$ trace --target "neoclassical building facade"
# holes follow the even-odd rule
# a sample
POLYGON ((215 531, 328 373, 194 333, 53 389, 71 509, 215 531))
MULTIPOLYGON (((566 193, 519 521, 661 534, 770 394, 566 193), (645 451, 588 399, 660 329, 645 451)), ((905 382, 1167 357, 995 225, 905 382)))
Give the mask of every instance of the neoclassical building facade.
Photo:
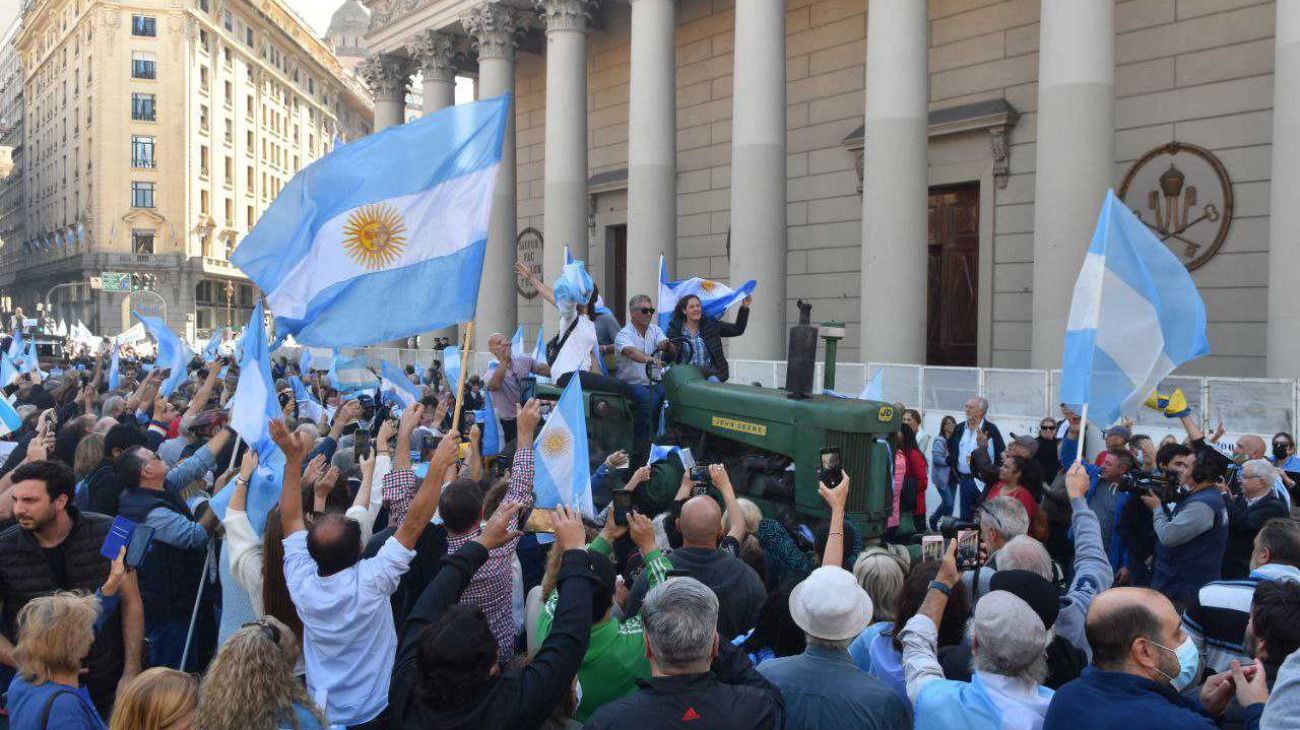
POLYGON ((1113 188, 1191 270, 1207 306, 1212 354, 1190 366, 1189 372, 1242 376, 1300 376, 1299 207, 1286 202, 1300 186, 1300 3, 1253 0, 459 0, 370 0, 369 59, 358 69, 375 94, 376 130, 401 121, 403 93, 421 70, 426 114, 451 103, 455 75, 474 76, 480 98, 511 91, 516 101, 495 202, 476 332, 556 330, 552 316, 511 268, 519 259, 554 277, 567 249, 588 262, 607 300, 620 316, 628 295, 655 291, 661 254, 673 276, 760 281, 747 334, 728 343, 735 357, 781 360, 798 298, 814 303, 814 318, 848 324, 841 360, 1043 368, 1058 368, 1071 290, 1106 190, 1113 188))

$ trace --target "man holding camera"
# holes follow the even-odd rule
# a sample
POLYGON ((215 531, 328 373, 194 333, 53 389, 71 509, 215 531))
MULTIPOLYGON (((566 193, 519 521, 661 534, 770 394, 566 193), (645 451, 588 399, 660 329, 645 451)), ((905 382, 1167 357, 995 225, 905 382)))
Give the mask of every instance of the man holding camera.
POLYGON ((1184 605, 1194 598, 1202 586, 1221 577, 1224 551, 1228 540, 1228 514, 1222 489, 1224 470, 1220 462, 1200 451, 1195 454, 1195 461, 1190 470, 1183 473, 1182 485, 1185 491, 1170 507, 1165 505, 1161 496, 1148 492, 1141 495, 1142 502, 1152 512, 1153 524, 1157 539, 1152 587, 1176 602, 1184 605))

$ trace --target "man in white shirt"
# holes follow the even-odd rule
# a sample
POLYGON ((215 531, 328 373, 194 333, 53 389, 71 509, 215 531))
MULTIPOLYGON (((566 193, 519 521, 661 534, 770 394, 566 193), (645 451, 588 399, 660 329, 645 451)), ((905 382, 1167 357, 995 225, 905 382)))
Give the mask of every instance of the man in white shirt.
POLYGON ((615 339, 616 363, 616 378, 628 385, 637 406, 634 422, 635 436, 638 441, 650 438, 652 416, 665 396, 662 384, 650 382, 646 368, 649 362, 661 359, 660 354, 668 344, 666 336, 660 327, 652 321, 655 309, 649 296, 639 293, 629 300, 629 323, 620 330, 615 339))
POLYGON ((987 448, 992 464, 1000 464, 1005 445, 999 428, 985 418, 989 408, 989 402, 981 397, 971 397, 965 405, 966 419, 958 424, 949 438, 949 464, 955 469, 959 487, 961 520, 970 520, 985 485, 978 479, 972 464, 971 456, 978 448, 987 448))
MULTIPOLYGON (((286 460, 280 507, 284 534, 284 572, 288 589, 304 628, 304 652, 309 692, 324 710, 330 723, 355 728, 382 728, 388 704, 389 682, 398 644, 389 600, 415 553, 414 546, 434 514, 441 493, 441 476, 456 457, 459 439, 453 434, 443 438, 403 523, 372 559, 360 560, 364 545, 359 523, 335 512, 319 517, 308 532, 303 519, 300 485, 303 459, 313 444, 301 434, 291 434, 280 421, 271 422, 271 435, 286 460)), ((417 405, 403 413, 403 421, 418 422, 423 408, 417 405)))

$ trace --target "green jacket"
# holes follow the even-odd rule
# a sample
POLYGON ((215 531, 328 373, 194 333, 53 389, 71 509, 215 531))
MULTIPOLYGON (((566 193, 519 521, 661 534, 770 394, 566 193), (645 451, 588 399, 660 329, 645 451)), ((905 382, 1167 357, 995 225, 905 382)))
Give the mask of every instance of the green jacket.
MULTIPOLYGON (((637 679, 650 678, 650 666, 645 654, 642 623, 639 616, 620 621, 612 617, 592 626, 590 644, 577 674, 582 696, 574 718, 585 723, 593 713, 602 706, 637 691, 637 679)), ((672 565, 660 550, 654 550, 644 559, 644 569, 651 589, 663 581, 672 565)), ((546 599, 538 619, 538 640, 543 642, 551 629, 559 594, 553 591, 546 599)), ((602 536, 597 536, 587 549, 610 558, 613 549, 602 536)))

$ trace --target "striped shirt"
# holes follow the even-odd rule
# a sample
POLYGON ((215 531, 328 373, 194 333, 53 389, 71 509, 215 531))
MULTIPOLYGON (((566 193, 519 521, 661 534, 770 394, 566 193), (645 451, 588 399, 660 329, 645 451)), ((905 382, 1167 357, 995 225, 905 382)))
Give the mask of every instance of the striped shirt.
POLYGON ((1215 581, 1202 587, 1183 615, 1182 626, 1201 651, 1203 665, 1210 674, 1228 671, 1232 660, 1248 663, 1251 658, 1244 645, 1245 634, 1256 584, 1266 580, 1285 580, 1300 581, 1300 568, 1278 564, 1266 564, 1251 572, 1247 579, 1215 581))

